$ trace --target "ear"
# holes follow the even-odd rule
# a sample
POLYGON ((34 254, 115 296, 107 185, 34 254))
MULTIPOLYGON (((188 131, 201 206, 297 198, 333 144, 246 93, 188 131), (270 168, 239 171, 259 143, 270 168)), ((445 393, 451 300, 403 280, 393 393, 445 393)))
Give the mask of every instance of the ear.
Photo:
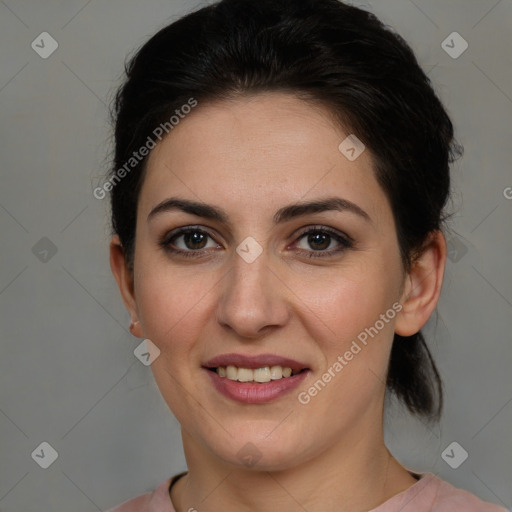
POLYGON ((128 267, 125 257, 123 248, 118 235, 114 235, 111 240, 110 245, 110 266, 117 283, 124 303, 130 315, 132 324, 131 331, 135 337, 144 338, 138 316, 137 306, 134 293, 133 278, 133 273, 128 267))
POLYGON ((425 325, 435 308, 437 304, 441 291, 447 255, 446 240, 441 231, 436 230, 429 236, 422 252, 412 263, 412 267, 407 274, 401 299, 402 309, 397 316, 395 327, 395 332, 402 336, 410 336, 415 334, 425 325))

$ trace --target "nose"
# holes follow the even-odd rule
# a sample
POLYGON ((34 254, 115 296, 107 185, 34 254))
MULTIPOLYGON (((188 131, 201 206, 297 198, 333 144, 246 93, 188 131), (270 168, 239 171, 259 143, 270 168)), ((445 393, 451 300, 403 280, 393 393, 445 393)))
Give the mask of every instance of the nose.
POLYGON ((274 328, 282 327, 288 322, 290 309, 287 299, 287 288, 277 275, 276 271, 271 268, 265 251, 254 261, 249 264, 237 254, 233 254, 233 262, 230 270, 221 282, 220 295, 216 312, 217 321, 225 328, 232 330, 240 337, 251 339, 259 338, 274 328))

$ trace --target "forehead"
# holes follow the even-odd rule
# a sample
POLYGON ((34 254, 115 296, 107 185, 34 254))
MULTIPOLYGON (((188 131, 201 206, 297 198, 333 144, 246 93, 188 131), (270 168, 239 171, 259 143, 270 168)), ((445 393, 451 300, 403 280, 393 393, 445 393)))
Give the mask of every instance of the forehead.
POLYGON ((140 209, 147 212, 150 208, 170 195, 177 195, 197 200, 216 200, 219 205, 224 204, 253 213, 271 205, 275 210, 285 202, 293 202, 336 194, 359 204, 373 217, 381 215, 388 202, 374 176, 373 160, 368 150, 364 151, 352 162, 337 148, 349 134, 336 124, 326 109, 284 93, 268 93, 214 103, 200 104, 173 129, 171 133, 159 143, 149 156, 146 175, 140 198, 140 209))

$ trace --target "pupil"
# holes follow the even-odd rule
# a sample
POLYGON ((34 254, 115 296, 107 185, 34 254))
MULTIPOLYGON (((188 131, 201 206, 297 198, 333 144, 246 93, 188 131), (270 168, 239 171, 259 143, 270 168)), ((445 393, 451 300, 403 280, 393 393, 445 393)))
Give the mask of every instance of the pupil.
POLYGON ((315 233, 317 234, 309 235, 308 240, 308 241, 312 246, 317 245, 317 249, 324 249, 328 247, 329 246, 329 242, 330 236, 326 234, 319 233, 315 233))
POLYGON ((189 233, 185 234, 185 242, 188 248, 195 249, 199 249, 203 247, 201 245, 203 241, 204 243, 204 238, 205 238, 204 234, 198 233, 199 232, 195 232, 193 233, 189 233))

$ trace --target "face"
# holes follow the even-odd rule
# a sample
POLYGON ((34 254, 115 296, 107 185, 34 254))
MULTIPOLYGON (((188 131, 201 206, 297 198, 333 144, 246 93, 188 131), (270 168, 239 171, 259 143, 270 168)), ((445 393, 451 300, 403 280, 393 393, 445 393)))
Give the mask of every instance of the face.
POLYGON ((399 251, 394 221, 387 197, 375 179, 372 158, 368 149, 352 162, 337 148, 348 135, 332 122, 325 110, 289 95, 274 93, 197 106, 150 154, 138 206, 132 293, 127 301, 138 336, 150 339, 161 351, 151 367, 165 401, 181 423, 185 435, 204 451, 226 462, 242 465, 247 451, 264 468, 288 468, 344 443, 356 443, 380 424, 389 356, 405 278, 399 251))

